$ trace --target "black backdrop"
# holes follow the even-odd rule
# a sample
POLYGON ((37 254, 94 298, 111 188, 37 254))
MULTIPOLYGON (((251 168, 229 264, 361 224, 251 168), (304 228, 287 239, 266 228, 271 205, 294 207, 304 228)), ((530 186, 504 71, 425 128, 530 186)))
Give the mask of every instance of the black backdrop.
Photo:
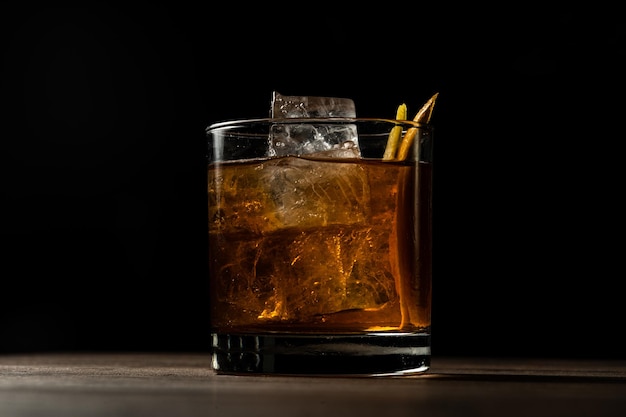
POLYGON ((418 5, 400 11, 387 5, 361 6, 357 12, 319 4, 311 7, 271 4, 173 5, 97 6, 24 8, 5 3, 0 7, 2 146, 2 277, 0 283, 0 352, 89 350, 204 351, 208 350, 204 128, 221 119, 267 115, 271 93, 354 98, 359 116, 392 117, 398 104, 405 102, 414 111, 435 92, 441 93, 432 119, 436 129, 435 174, 433 353, 441 355, 511 355, 626 358, 623 330, 623 223, 621 219, 623 118, 624 26, 617 12, 570 6, 554 10, 506 7, 484 9, 418 5))

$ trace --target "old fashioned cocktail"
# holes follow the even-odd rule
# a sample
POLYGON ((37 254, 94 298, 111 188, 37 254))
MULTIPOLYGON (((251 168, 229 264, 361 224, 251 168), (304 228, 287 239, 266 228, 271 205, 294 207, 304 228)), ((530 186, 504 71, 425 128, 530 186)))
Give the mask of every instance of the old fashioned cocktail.
POLYGON ((223 373, 347 374, 370 375, 426 372, 430 364, 432 205, 431 131, 428 125, 408 121, 348 118, 308 119, 300 118, 280 119, 272 118, 220 123, 209 128, 208 200, 210 297, 214 368, 223 373), (278 155, 270 148, 276 145, 276 131, 285 136, 304 135, 311 138, 347 129, 355 136, 329 145, 329 149, 298 155, 289 154, 278 155), (416 136, 405 159, 383 157, 393 128, 400 128, 404 135, 413 128, 416 136))

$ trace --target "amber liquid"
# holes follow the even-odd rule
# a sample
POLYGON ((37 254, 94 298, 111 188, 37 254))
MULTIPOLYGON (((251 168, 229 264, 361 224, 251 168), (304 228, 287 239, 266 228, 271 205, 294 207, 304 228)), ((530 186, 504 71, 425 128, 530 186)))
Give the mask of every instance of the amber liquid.
POLYGON ((386 162, 375 160, 315 160, 291 157, 248 162, 231 162, 210 165, 208 170, 209 222, 209 261, 212 332, 233 334, 278 332, 305 334, 362 334, 374 332, 429 332, 431 318, 431 165, 424 163, 386 162))

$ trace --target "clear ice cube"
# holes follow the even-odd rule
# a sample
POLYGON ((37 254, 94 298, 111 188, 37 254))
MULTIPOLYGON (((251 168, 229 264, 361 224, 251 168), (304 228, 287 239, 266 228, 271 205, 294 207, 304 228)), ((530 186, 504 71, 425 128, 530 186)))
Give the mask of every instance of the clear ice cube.
MULTIPOLYGON (((388 237, 364 224, 346 229, 340 228, 329 228, 322 231, 313 232, 307 231, 294 235, 288 247, 277 243, 283 250, 280 254, 276 254, 273 277, 284 277, 269 281, 262 297, 263 309, 259 317, 266 319, 278 318, 290 320, 357 309, 379 308, 395 297, 394 281, 384 257, 384 249, 376 245, 387 245, 388 237)), ((269 238, 259 244, 267 248, 273 244, 269 238)))
MULTIPOLYGON (((286 124, 276 123, 272 128, 270 134, 270 156, 303 155, 316 154, 317 157, 360 157, 356 124, 286 124), (326 154, 326 152, 338 149, 351 149, 350 153, 346 152, 326 154)), ((284 96, 274 91, 271 109, 271 118, 323 118, 342 117, 347 118, 356 117, 354 102, 350 99, 327 97, 303 96, 284 96)))
POLYGON ((309 320, 316 316, 360 309, 378 309, 398 298, 386 251, 390 236, 382 230, 368 225, 356 225, 348 228, 335 227, 319 230, 288 230, 240 242, 235 249, 219 252, 226 266, 218 272, 225 276, 216 278, 221 287, 219 292, 224 295, 225 308, 231 308, 235 316, 249 316, 249 321, 255 323, 257 319, 298 321, 302 319, 309 320))
POLYGON ((367 221, 367 202, 369 198, 369 185, 367 177, 359 165, 351 163, 342 164, 318 162, 296 157, 283 159, 270 159, 257 164, 243 165, 222 170, 216 182, 221 184, 221 188, 209 193, 213 204, 222 206, 222 210, 213 209, 215 218, 223 219, 220 229, 225 233, 244 231, 253 231, 257 233, 265 233, 291 227, 323 227, 332 224, 350 224, 367 221))
POLYGON ((275 168, 268 179, 272 185, 270 193, 270 197, 275 205, 275 213, 283 227, 323 227, 332 224, 349 224, 365 221, 367 217, 365 211, 368 206, 369 196, 369 186, 366 177, 358 165, 352 164, 335 164, 327 166, 298 158, 288 158, 275 168))

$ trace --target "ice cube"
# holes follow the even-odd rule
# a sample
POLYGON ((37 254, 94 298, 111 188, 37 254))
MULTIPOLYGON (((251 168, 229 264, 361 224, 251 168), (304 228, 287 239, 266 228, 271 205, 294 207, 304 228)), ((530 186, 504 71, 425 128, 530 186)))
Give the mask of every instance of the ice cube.
POLYGON ((360 166, 350 163, 343 164, 331 163, 327 164, 299 158, 288 158, 267 170, 268 176, 267 181, 271 185, 268 195, 274 206, 273 210, 277 219, 282 227, 323 227, 333 224, 352 224, 368 221, 369 184, 365 174, 360 166))
POLYGON ((354 227, 339 227, 320 230, 289 230, 239 242, 235 248, 229 247, 226 251, 216 244, 216 249, 225 266, 219 270, 214 278, 220 287, 218 293, 222 295, 220 307, 229 311, 226 315, 238 321, 258 323, 258 319, 282 321, 313 320, 316 316, 353 311, 357 309, 379 309, 398 298, 393 278, 385 252, 390 237, 387 232, 368 225, 354 225, 354 227))
MULTIPOLYGON (((296 156, 314 154, 318 157, 360 157, 356 124, 287 124, 277 123, 271 127, 269 156, 283 156, 292 155, 296 156), (343 152, 329 155, 325 152, 337 149, 352 149, 352 152, 343 152)), ((327 97, 303 96, 284 96, 274 91, 271 109, 271 118, 297 118, 356 117, 355 106, 351 99, 327 97)))
POLYGON ((271 279, 264 293, 264 307, 258 318, 271 319, 277 318, 291 320, 358 309, 374 309, 382 307, 396 296, 393 278, 385 261, 381 247, 388 244, 388 235, 380 232, 367 225, 358 225, 348 228, 330 228, 319 231, 304 231, 294 235, 287 248, 282 241, 272 242, 268 239, 264 243, 267 250, 274 244, 285 261, 275 263, 273 277, 289 277, 289 279, 271 279))
POLYGON ((302 158, 291 157, 283 159, 272 159, 256 164, 236 165, 225 167, 215 174, 219 177, 214 183, 220 186, 209 190, 209 214, 212 222, 219 225, 220 230, 224 233, 235 233, 243 231, 252 231, 256 233, 266 233, 281 229, 293 227, 323 227, 332 224, 350 224, 368 221, 369 183, 362 167, 353 163, 342 164, 309 160, 302 158))

